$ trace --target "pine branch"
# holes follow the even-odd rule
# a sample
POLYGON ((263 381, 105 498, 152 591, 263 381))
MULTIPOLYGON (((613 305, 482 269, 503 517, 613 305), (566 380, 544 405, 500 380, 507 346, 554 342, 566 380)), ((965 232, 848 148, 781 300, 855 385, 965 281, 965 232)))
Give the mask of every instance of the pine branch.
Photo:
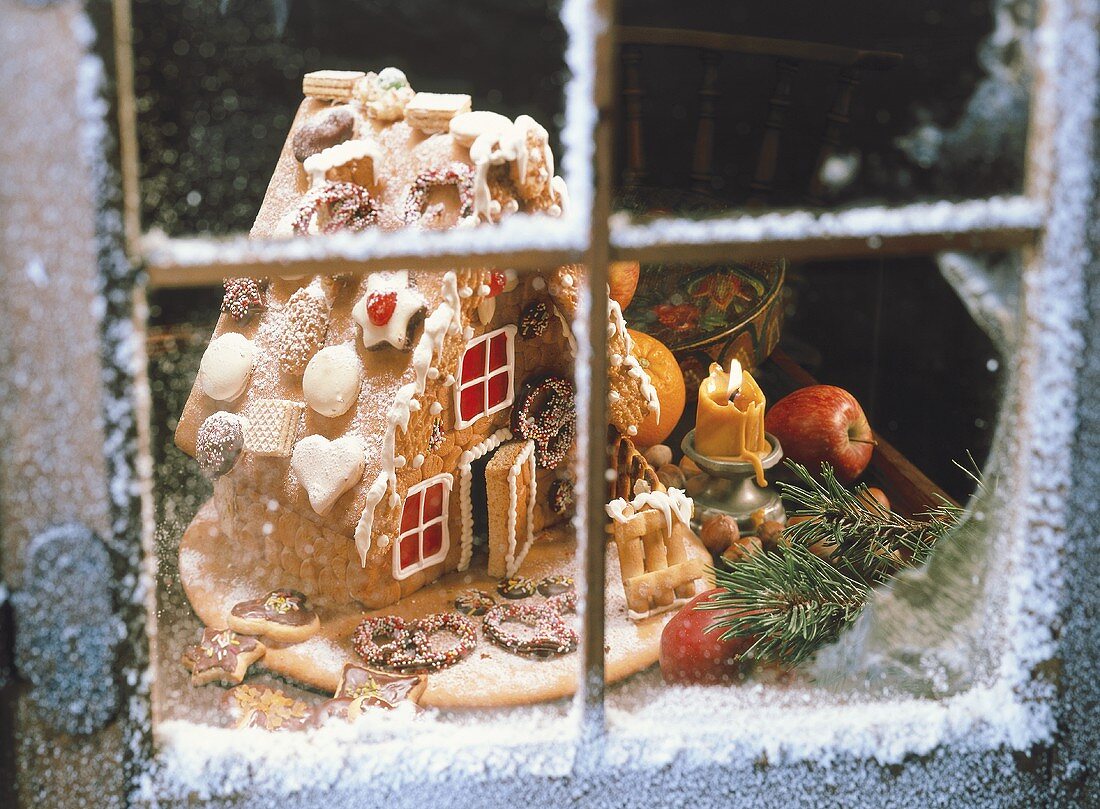
POLYGON ((946 502, 921 515, 921 520, 907 519, 887 509, 871 496, 866 485, 861 485, 850 491, 842 487, 829 464, 822 464, 820 481, 811 476, 804 466, 788 460, 787 466, 804 485, 800 486, 781 482, 778 486, 784 497, 794 504, 789 515, 809 518, 788 526, 783 535, 788 542, 817 550, 828 555, 830 561, 849 576, 871 585, 881 583, 902 568, 918 566, 925 562, 936 544, 954 525, 962 510, 946 502))
POLYGON ((865 583, 851 578, 801 545, 781 545, 772 552, 759 553, 715 571, 716 583, 723 591, 696 608, 724 611, 706 631, 723 631, 722 638, 753 637, 756 642, 744 653, 762 663, 778 663, 788 666, 798 665, 822 646, 833 641, 856 619, 870 595, 870 589, 865 583))
POLYGON ((779 546, 734 562, 724 561, 724 567, 715 571, 716 583, 723 591, 695 608, 722 611, 706 631, 722 631, 722 640, 734 637, 753 638, 754 643, 744 654, 761 662, 795 666, 814 654, 822 646, 832 642, 855 621, 876 587, 901 569, 924 564, 937 543, 955 526, 962 509, 945 502, 912 520, 892 512, 872 497, 864 484, 849 491, 839 483, 830 465, 822 464, 820 481, 811 476, 804 466, 788 461, 788 466, 802 485, 779 483, 782 494, 792 505, 789 515, 806 518, 785 528, 779 546))

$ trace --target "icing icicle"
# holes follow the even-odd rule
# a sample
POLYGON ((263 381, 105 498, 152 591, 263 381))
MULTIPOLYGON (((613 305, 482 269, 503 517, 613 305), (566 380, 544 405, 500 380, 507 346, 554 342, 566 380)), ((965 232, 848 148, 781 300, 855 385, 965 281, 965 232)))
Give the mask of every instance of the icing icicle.
POLYGON ((396 436, 398 428, 403 432, 407 431, 412 413, 421 409, 421 403, 416 399, 424 394, 432 361, 441 354, 446 336, 460 332, 462 327, 460 304, 456 275, 452 270, 444 275, 442 285, 443 300, 425 321, 423 333, 414 350, 411 365, 415 379, 399 389, 387 414, 387 429, 383 439, 381 458, 382 470, 367 491, 366 501, 355 530, 355 544, 360 556, 361 565, 365 568, 367 555, 370 549, 375 510, 386 494, 390 492, 389 505, 395 509, 399 502, 396 473, 398 466, 396 454, 396 436))

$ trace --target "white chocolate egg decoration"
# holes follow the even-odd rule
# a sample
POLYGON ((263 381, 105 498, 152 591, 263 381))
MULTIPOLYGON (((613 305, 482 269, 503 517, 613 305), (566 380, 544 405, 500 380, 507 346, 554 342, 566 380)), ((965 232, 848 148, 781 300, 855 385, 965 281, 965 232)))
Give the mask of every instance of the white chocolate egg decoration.
POLYGON ((254 344, 241 334, 233 332, 223 334, 211 341, 201 359, 198 376, 203 391, 210 397, 218 401, 229 402, 234 400, 244 393, 252 372, 256 351, 254 344))
POLYGON ((355 351, 346 344, 324 347, 311 358, 304 371, 302 384, 305 401, 316 412, 327 417, 336 417, 344 414, 357 400, 361 384, 361 365, 355 351))

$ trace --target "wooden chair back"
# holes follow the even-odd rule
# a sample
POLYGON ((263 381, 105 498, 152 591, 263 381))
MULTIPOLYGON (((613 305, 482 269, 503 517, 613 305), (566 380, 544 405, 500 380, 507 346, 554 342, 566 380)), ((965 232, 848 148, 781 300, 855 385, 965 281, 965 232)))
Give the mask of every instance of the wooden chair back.
POLYGON ((645 186, 646 174, 643 134, 643 91, 640 68, 643 50, 656 47, 688 48, 698 52, 703 68, 698 92, 698 116, 690 176, 692 191, 709 195, 714 189, 715 120, 720 103, 718 80, 723 54, 734 53, 775 59, 775 81, 763 125, 757 159, 748 190, 750 205, 766 204, 772 192, 780 155, 781 139, 791 103, 792 89, 803 63, 818 63, 835 69, 832 104, 826 114, 814 167, 806 186, 805 197, 809 204, 823 203, 822 167, 840 148, 843 135, 849 124, 854 94, 863 71, 889 71, 903 59, 900 54, 794 40, 727 34, 703 31, 649 27, 620 26, 616 29, 622 64, 622 95, 626 144, 623 183, 625 190, 645 186))

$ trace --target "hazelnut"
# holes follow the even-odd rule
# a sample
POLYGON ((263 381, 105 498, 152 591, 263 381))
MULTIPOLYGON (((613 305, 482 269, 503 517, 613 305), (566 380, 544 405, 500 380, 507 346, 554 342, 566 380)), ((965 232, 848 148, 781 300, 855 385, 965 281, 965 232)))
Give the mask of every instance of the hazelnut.
POLYGON ((740 537, 731 543, 727 549, 723 552, 722 557, 732 562, 737 562, 745 560, 754 555, 763 552, 762 544, 758 537, 747 536, 745 537, 740 537))
POLYGON ((721 554, 740 538, 740 533, 736 519, 731 516, 721 514, 710 517, 703 522, 700 532, 699 537, 708 550, 713 554, 721 554))
POLYGON ((647 462, 656 469, 663 467, 672 463, 673 458, 672 451, 667 445, 662 444, 658 444, 648 448, 643 454, 647 462))
POLYGON ((760 540, 762 545, 765 550, 772 550, 777 547, 780 541, 784 527, 783 523, 772 520, 764 522, 759 528, 757 532, 757 536, 760 540))
POLYGON ((683 489, 686 484, 685 478, 683 473, 678 466, 670 463, 659 467, 657 471, 657 476, 661 483, 668 488, 674 488, 683 489))
POLYGON ((875 500, 884 508, 890 510, 890 502, 883 490, 877 487, 869 487, 864 491, 859 492, 859 496, 866 501, 875 500))
POLYGON ((685 476, 689 477, 702 473, 701 468, 689 457, 685 456, 681 461, 679 465, 685 476))
POLYGON ((697 474, 688 478, 685 484, 688 495, 692 497, 696 497, 704 491, 709 484, 710 480, 709 476, 705 474, 697 474))

